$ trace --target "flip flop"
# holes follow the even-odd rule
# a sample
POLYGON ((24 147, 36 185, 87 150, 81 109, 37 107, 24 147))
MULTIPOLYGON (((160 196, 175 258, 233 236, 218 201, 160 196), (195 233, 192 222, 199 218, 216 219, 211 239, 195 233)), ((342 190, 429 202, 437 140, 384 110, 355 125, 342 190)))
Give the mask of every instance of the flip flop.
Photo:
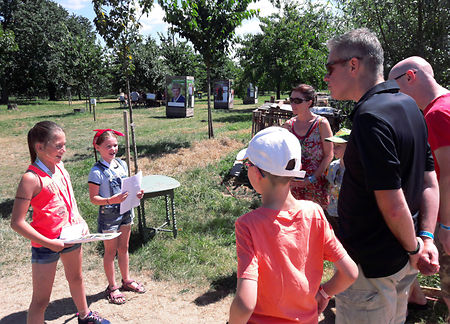
POLYGON ((109 284, 105 291, 107 299, 110 303, 118 305, 124 304, 126 302, 125 297, 120 291, 119 292, 119 294, 115 293, 115 294, 113 293, 119 290, 118 286, 110 287, 109 288, 109 284))
POLYGON ((130 291, 141 294, 146 292, 146 290, 143 285, 132 279, 131 280, 126 282, 122 279, 122 285, 121 290, 126 291, 130 291), (136 285, 135 287, 133 284, 134 282, 136 285))

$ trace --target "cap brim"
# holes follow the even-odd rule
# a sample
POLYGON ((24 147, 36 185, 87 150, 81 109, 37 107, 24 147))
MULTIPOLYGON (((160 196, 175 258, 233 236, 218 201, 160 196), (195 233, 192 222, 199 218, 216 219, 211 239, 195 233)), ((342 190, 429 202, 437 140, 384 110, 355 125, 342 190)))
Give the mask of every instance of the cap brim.
POLYGON ((347 143, 348 141, 340 137, 332 136, 334 137, 331 137, 325 138, 325 141, 327 141, 335 143, 347 143))
POLYGON ((243 149, 238 153, 236 157, 236 161, 240 161, 241 162, 248 158, 247 152, 247 148, 243 149))

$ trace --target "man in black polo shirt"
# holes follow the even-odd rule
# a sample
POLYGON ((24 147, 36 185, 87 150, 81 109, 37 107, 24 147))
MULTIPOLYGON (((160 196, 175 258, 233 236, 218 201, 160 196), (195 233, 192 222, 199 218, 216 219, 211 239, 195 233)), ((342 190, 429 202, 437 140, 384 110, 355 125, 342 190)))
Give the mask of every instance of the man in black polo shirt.
POLYGON ((383 50, 376 36, 366 28, 351 31, 327 41, 329 53, 325 80, 333 98, 340 100, 352 100, 357 102, 351 115, 352 130, 344 157, 345 171, 338 204, 339 222, 339 238, 360 269, 358 279, 348 290, 336 296, 336 323, 404 323, 406 318, 407 296, 417 272, 415 268, 432 264, 438 268, 436 250, 431 238, 435 225, 438 206, 438 188, 431 154, 427 141, 427 129, 423 116, 413 99, 399 92, 399 88, 395 81, 385 82, 383 76, 383 50), (413 215, 418 215, 420 210, 419 229, 417 238, 413 222, 413 215), (421 237, 426 238, 425 244, 421 237))

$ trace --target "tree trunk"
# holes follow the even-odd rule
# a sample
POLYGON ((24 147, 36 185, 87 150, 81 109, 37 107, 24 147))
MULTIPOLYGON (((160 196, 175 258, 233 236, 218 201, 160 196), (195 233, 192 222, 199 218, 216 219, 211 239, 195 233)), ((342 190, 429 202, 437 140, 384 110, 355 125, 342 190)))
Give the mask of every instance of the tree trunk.
POLYGON ((0 104, 4 104, 5 105, 9 103, 9 90, 8 86, 4 83, 1 86, 1 93, 0 100, 0 104))
POLYGON ((210 99, 211 93, 210 73, 210 66, 208 63, 207 68, 207 73, 208 93, 208 134, 209 138, 214 138, 213 126, 212 121, 212 116, 210 99))
POLYGON ((50 102, 51 101, 56 101, 56 88, 55 84, 51 83, 48 83, 47 85, 47 89, 50 102))

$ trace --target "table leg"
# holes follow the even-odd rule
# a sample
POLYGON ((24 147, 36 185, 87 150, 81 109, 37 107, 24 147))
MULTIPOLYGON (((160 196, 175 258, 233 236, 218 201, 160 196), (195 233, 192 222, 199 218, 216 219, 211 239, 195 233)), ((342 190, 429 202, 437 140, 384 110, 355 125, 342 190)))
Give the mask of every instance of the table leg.
POLYGON ((174 194, 172 190, 170 197, 171 199, 172 218, 173 234, 174 238, 178 237, 177 236, 177 226, 175 212, 174 198, 174 194))
POLYGON ((169 212, 170 214, 169 208, 169 204, 168 200, 169 196, 167 195, 165 195, 165 199, 166 215, 166 225, 170 226, 170 221, 169 212))
POLYGON ((143 212, 144 208, 143 206, 144 202, 145 201, 141 200, 140 205, 139 207, 138 205, 138 226, 139 232, 142 238, 144 237, 143 223, 142 219, 143 215, 142 216, 141 209, 143 212))

